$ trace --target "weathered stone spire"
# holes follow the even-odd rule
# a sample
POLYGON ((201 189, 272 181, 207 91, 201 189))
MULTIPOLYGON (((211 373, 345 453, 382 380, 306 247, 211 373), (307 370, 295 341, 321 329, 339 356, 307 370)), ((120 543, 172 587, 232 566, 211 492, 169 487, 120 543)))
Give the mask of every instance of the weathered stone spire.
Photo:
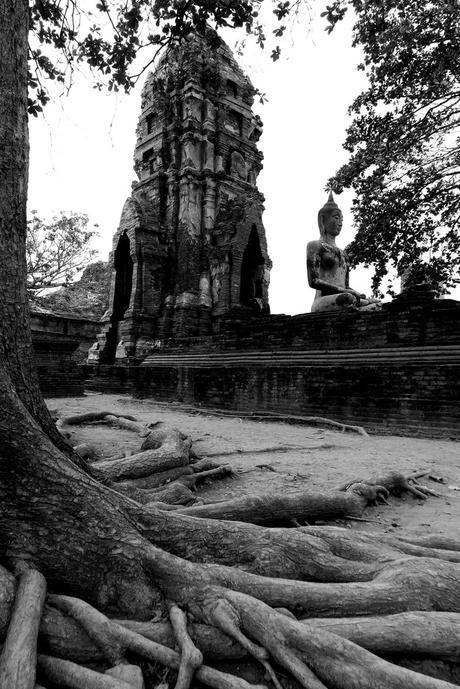
POLYGON ((123 209, 119 228, 114 238, 111 258, 114 270, 107 324, 99 339, 101 359, 140 359, 166 339, 210 333, 214 319, 238 306, 267 312, 270 263, 262 221, 263 199, 255 184, 264 158, 256 146, 263 127, 260 118, 252 112, 254 88, 237 64, 229 47, 210 29, 205 36, 194 35, 164 55, 155 72, 148 76, 143 90, 134 165, 138 178, 123 209))

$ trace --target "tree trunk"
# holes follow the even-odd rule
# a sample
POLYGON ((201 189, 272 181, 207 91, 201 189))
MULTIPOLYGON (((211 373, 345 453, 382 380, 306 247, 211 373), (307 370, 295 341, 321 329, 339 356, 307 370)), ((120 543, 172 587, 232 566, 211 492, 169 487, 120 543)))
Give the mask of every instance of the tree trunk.
POLYGON ((9 377, 16 393, 30 413, 58 447, 68 452, 68 445, 56 429, 42 398, 34 365, 34 356, 30 330, 29 311, 26 287, 26 258, 25 245, 27 228, 26 215, 28 177, 28 162, 27 71, 29 3, 25 0, 4 0, 0 5, 0 209, 0 320, 1 326, 0 349, 0 364, 5 370, 3 375, 9 377))

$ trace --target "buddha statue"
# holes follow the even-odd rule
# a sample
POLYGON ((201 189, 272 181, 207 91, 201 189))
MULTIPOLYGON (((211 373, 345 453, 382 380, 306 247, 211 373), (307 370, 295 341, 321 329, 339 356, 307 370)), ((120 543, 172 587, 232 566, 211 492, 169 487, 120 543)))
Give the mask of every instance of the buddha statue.
POLYGON ((311 312, 336 311, 346 308, 365 310, 375 310, 380 308, 380 301, 368 297, 349 287, 349 263, 345 252, 336 246, 336 238, 341 231, 343 219, 342 213, 333 198, 331 191, 327 203, 321 208, 318 214, 318 222, 320 233, 320 239, 307 243, 307 269, 309 286, 316 290, 311 312))

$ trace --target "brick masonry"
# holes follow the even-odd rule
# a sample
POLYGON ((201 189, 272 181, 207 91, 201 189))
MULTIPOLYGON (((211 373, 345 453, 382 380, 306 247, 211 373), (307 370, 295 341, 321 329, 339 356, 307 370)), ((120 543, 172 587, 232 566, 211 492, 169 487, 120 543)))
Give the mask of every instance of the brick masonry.
POLYGON ((100 327, 99 322, 90 320, 75 316, 52 314, 54 313, 33 311, 31 315, 31 326, 36 368, 38 372, 41 390, 45 397, 57 397, 83 395, 84 385, 83 371, 80 366, 86 358, 88 350, 92 343, 100 327))
POLYGON ((90 359, 93 363, 140 362, 160 341, 192 335, 199 336, 211 333, 211 321, 236 306, 247 305, 258 311, 268 311, 268 285, 271 266, 262 219, 264 197, 257 189, 257 177, 262 167, 263 156, 256 145, 262 131, 262 123, 252 110, 255 90, 236 62, 228 47, 210 29, 205 36, 192 34, 182 44, 167 51, 154 72, 147 77, 143 91, 133 166, 138 177, 132 186, 132 193, 124 205, 109 261, 113 270, 108 311, 90 359))
POLYGON ((142 397, 182 402, 205 407, 241 411, 272 411, 278 413, 327 417, 342 422, 362 425, 371 432, 432 437, 460 437, 460 302, 441 300, 411 303, 403 300, 395 300, 376 313, 309 314, 255 318, 241 312, 220 320, 218 324, 219 334, 204 338, 190 338, 168 343, 160 350, 147 358, 141 366, 102 366, 90 369, 94 376, 89 384, 97 389, 127 391, 142 397))

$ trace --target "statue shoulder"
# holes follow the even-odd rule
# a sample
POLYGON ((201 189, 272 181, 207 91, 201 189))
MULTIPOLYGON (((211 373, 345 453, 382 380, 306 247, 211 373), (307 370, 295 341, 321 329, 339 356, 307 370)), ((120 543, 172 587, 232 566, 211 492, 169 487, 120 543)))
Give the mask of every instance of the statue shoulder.
POLYGON ((307 243, 307 254, 316 253, 322 248, 323 241, 320 239, 316 240, 314 240, 307 243))

